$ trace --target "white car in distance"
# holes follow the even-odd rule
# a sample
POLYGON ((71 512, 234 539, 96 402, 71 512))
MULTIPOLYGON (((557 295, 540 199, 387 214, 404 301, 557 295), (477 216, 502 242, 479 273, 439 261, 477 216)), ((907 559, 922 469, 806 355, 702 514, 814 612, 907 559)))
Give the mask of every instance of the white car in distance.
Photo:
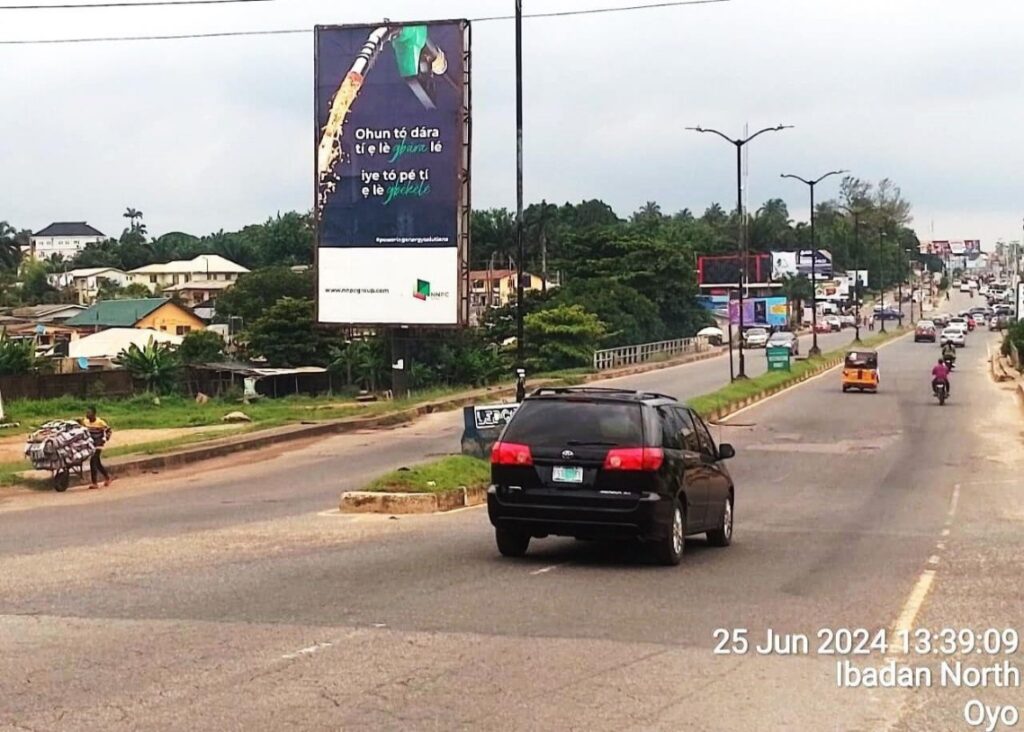
POLYGON ((940 342, 943 345, 950 343, 957 347, 961 348, 966 346, 966 331, 958 327, 951 325, 942 331, 940 342))

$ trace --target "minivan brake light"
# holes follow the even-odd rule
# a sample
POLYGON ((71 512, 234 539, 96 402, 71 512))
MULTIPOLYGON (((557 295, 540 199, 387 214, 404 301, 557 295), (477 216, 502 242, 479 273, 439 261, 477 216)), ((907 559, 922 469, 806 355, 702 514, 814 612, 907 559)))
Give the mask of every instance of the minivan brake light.
POLYGON ((532 453, 529 446, 515 443, 507 443, 498 441, 493 445, 491 456, 491 461, 492 465, 506 465, 529 466, 533 465, 532 453))
POLYGON ((664 454, 662 448, 640 447, 633 448, 618 448, 610 450, 607 454, 603 466, 605 470, 626 471, 657 471, 664 462, 664 454))

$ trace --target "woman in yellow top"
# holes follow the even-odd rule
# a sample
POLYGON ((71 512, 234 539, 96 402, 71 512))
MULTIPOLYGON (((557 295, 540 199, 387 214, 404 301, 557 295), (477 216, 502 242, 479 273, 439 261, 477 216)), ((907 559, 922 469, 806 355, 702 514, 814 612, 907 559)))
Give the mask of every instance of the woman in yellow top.
POLYGON ((86 412, 86 417, 79 422, 88 429, 95 448, 95 451, 90 461, 90 473, 91 479, 90 490, 98 487, 97 483, 98 473, 104 475, 104 486, 108 486, 112 480, 107 470, 101 461, 102 450, 110 438, 112 431, 108 424, 103 419, 97 418, 95 406, 89 406, 86 412))

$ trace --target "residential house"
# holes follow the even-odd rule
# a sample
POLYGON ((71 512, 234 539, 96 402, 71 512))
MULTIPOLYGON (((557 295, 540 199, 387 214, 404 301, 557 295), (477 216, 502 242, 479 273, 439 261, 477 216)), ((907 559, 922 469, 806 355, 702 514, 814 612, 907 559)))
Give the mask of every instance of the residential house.
POLYGON ((66 325, 84 332, 94 333, 111 328, 147 328, 181 336, 193 331, 205 329, 205 323, 187 307, 171 300, 161 297, 153 298, 99 301, 87 310, 67 321, 66 325))
POLYGON ((129 271, 131 282, 145 285, 155 294, 175 285, 197 281, 217 281, 234 283, 240 275, 250 271, 246 268, 218 255, 205 254, 198 256, 191 260, 179 260, 166 263, 148 265, 129 271))
MULTIPOLYGON (((479 322, 487 308, 494 308, 507 305, 516 298, 516 271, 511 269, 495 269, 493 270, 474 270, 470 272, 470 317, 472 322, 479 322)), ((545 288, 543 277, 523 272, 524 291, 539 291, 545 288)), ((555 283, 549 280, 548 287, 556 287, 555 283)))
POLYGON ((169 343, 177 347, 183 341, 183 337, 152 329, 132 328, 111 328, 94 334, 82 337, 71 343, 68 352, 68 357, 72 359, 87 359, 91 368, 111 366, 120 354, 134 345, 143 348, 151 341, 155 343, 169 343))
POLYGON ((14 308, 9 315, 31 324, 52 324, 56 325, 64 323, 85 310, 85 306, 73 304, 46 304, 14 308))
POLYGON ((189 282, 184 282, 163 288, 162 292, 163 296, 176 296, 183 303, 194 309, 201 304, 211 300, 215 301, 220 293, 233 286, 233 281, 194 280, 189 282))
POLYGON ((48 276, 50 284, 60 290, 71 289, 75 291, 78 302, 84 305, 94 304, 99 294, 101 285, 105 279, 119 287, 124 287, 131 282, 128 274, 116 267, 78 269, 52 274, 48 276))
POLYGON ((83 250, 87 245, 104 241, 107 237, 103 233, 84 222, 55 222, 32 235, 30 247, 22 248, 28 255, 37 259, 52 259, 59 256, 68 261, 83 250))

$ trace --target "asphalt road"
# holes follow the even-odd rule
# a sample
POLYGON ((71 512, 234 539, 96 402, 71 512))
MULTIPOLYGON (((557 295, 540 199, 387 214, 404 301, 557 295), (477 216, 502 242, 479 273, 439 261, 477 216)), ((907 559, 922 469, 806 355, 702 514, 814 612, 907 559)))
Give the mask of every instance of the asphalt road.
MULTIPOLYGON (((1024 632, 1020 594, 1024 533, 1022 416, 1012 394, 989 381, 983 361, 987 334, 976 334, 962 353, 949 404, 940 408, 928 392, 928 373, 938 349, 904 339, 882 349, 882 391, 876 395, 842 394, 834 371, 738 414, 715 431, 739 450, 731 468, 738 488, 736 542, 723 550, 692 539, 680 568, 658 568, 640 551, 560 539, 536 541, 523 561, 499 557, 484 510, 472 509, 430 518, 344 517, 330 511, 339 491, 386 465, 453 448, 452 415, 436 415, 402 431, 334 438, 257 463, 227 463, 208 474, 168 474, 94 493, 43 494, 0 504, 0 730, 243 729, 438 729, 961 730, 967 700, 1024 706, 1021 689, 839 689, 834 657, 811 654, 715 655, 714 629, 746 628, 755 643, 772 631, 815 636, 820 628, 1013 627, 1024 632)), ((715 361, 635 377, 636 385, 685 396, 715 361)), ((878 654, 853 659, 859 667, 884 663, 878 654)), ((913 662, 938 664, 932 655, 913 662)))
MULTIPOLYGON (((241 523, 300 515, 337 505, 340 492, 359 489, 380 473, 458 450, 463 426, 461 411, 430 415, 414 424, 392 430, 349 434, 277 449, 262 455, 245 455, 198 465, 163 476, 154 475, 117 482, 113 491, 95 493, 73 488, 59 503, 49 494, 11 503, 0 496, 0 555, 103 542, 114 536, 124 539, 177 535, 181 532, 228 527, 241 523), (4 510, 37 507, 32 522, 4 510)), ((729 382, 728 357, 723 356, 604 383, 656 390, 684 399, 718 390, 729 382)), ((823 351, 840 347, 852 340, 852 330, 818 336, 823 351)), ((748 375, 764 373, 767 361, 763 350, 746 351, 748 375)), ((810 350, 811 336, 801 338, 801 354, 810 350)))

